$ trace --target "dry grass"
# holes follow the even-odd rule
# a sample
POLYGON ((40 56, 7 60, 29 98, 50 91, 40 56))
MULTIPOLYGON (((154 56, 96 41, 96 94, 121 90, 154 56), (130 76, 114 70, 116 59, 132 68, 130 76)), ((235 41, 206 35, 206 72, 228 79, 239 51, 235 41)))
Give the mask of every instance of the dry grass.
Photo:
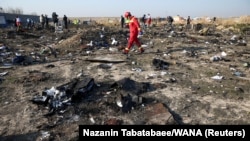
POLYGON ((231 18, 219 19, 217 23, 218 24, 225 26, 231 26, 237 24, 250 24, 250 16, 242 16, 240 17, 231 18))
MULTIPOLYGON (((241 33, 245 32, 245 29, 250 29, 250 16, 246 15, 246 16, 235 17, 225 18, 219 18, 218 16, 215 22, 213 22, 211 18, 203 17, 199 19, 193 20, 192 19, 191 24, 195 25, 196 24, 210 25, 214 25, 217 27, 221 27, 219 28, 224 29, 229 28, 234 30, 232 31, 243 32, 241 33)), ((99 24, 106 26, 112 26, 110 27, 116 26, 120 26, 120 17, 69 17, 70 20, 78 19, 82 22, 81 23, 84 21, 94 21, 99 24)), ((165 20, 159 20, 163 18, 156 17, 158 18, 153 18, 152 22, 152 26, 159 26, 159 27, 163 26, 167 24, 167 21, 165 20)), ((174 21, 173 25, 174 24, 177 25, 185 25, 186 23, 186 21, 182 19, 178 20, 180 21, 174 21)), ((138 19, 141 17, 137 17, 138 19)))
POLYGON ((102 24, 106 26, 113 25, 115 25, 119 24, 119 17, 70 17, 69 19, 73 21, 75 19, 79 19, 81 22, 86 21, 94 21, 100 24, 102 24))
MULTIPOLYGON (((250 24, 250 16, 246 15, 246 16, 237 17, 225 18, 217 18, 216 20, 216 24, 218 25, 227 26, 231 26, 237 24, 250 24)), ((106 25, 115 25, 120 24, 119 21, 120 17, 70 17, 68 18, 72 20, 77 19, 79 19, 81 21, 87 21, 92 20, 97 22, 98 23, 106 25)), ((193 20, 192 23, 195 24, 199 23, 204 24, 210 24, 214 23, 212 21, 207 19, 207 17, 204 17, 198 20, 193 20)), ((167 23, 167 21, 163 21, 159 22, 158 18, 154 18, 152 22, 152 24, 159 25, 167 23)), ((179 21, 175 21, 174 24, 185 24, 186 22, 185 20, 181 20, 179 21)))

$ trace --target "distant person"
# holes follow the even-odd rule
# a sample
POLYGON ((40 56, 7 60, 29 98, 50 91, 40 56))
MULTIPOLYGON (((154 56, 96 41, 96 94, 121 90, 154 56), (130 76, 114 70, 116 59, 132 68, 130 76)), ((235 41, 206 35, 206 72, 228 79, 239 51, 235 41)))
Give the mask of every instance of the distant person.
POLYGON ((141 18, 141 22, 144 29, 146 26, 146 14, 144 14, 141 18))
POLYGON ((122 14, 120 20, 121 28, 124 28, 125 20, 125 18, 123 16, 122 14))
POLYGON ((188 16, 186 22, 186 30, 190 30, 191 26, 191 20, 190 16, 188 16))
POLYGON ((27 25, 27 29, 31 29, 31 24, 32 22, 30 18, 28 18, 26 19, 27 25))
POLYGON ((34 28, 35 26, 35 22, 31 17, 31 27, 34 28))
POLYGON ((80 24, 78 22, 80 21, 78 19, 74 19, 73 23, 76 25, 80 24))
POLYGON ((40 18, 40 22, 42 29, 44 29, 45 21, 44 15, 42 14, 41 13, 39 20, 40 18))
POLYGON ((63 20, 65 29, 68 29, 68 19, 66 15, 64 15, 63 20))
POLYGON ((189 25, 191 23, 191 19, 190 16, 188 16, 186 24, 189 25))
POLYGON ((141 46, 141 42, 140 44, 138 37, 140 31, 141 33, 140 23, 139 25, 138 19, 134 16, 132 16, 130 12, 125 12, 124 16, 126 19, 125 21, 129 28, 129 33, 130 31, 129 36, 130 36, 128 41, 128 45, 127 46, 123 51, 124 54, 128 54, 129 53, 131 46, 132 48, 133 43, 137 43, 136 44, 138 47, 140 53, 143 53, 144 51, 144 50, 141 46))
POLYGON ((213 23, 217 22, 216 21, 216 17, 213 17, 213 23))
POLYGON ((21 25, 22 27, 21 22, 22 22, 20 17, 18 16, 16 16, 16 27, 17 25, 16 30, 18 33, 21 29, 21 25))
POLYGON ((168 16, 167 19, 169 25, 172 26, 172 25, 174 21, 173 17, 172 16, 168 16))
POLYGON ((148 14, 146 19, 146 23, 147 27, 150 27, 151 26, 152 18, 151 20, 151 16, 152 15, 148 14))
POLYGON ((80 22, 79 24, 80 20, 76 19, 74 19, 73 22, 74 25, 77 25, 75 26, 77 30, 79 27, 80 22))
POLYGON ((52 16, 52 18, 55 28, 56 29, 58 25, 58 20, 59 22, 58 17, 58 16, 55 11, 54 13, 53 11, 52 16))
POLYGON ((14 24, 13 24, 16 29, 17 27, 17 25, 16 18, 13 19, 14 24))
POLYGON ((172 16, 167 16, 167 18, 168 26, 169 26, 171 31, 173 31, 174 30, 173 25, 174 20, 172 16))
POLYGON ((49 19, 47 15, 46 14, 44 18, 45 20, 45 28, 48 28, 49 26, 49 19))

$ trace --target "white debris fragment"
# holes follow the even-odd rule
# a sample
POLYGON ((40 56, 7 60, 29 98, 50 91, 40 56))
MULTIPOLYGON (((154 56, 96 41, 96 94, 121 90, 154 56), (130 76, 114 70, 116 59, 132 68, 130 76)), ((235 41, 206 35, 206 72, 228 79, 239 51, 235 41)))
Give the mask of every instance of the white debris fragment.
POLYGON ((211 78, 215 80, 220 80, 224 78, 225 77, 217 75, 212 77, 211 78))
POLYGON ((118 50, 118 48, 110 47, 109 46, 109 51, 112 52, 117 52, 118 50))
POLYGON ((90 55, 92 52, 93 51, 86 51, 86 54, 90 55))
POLYGON ((161 75, 166 75, 168 73, 163 71, 162 70, 161 75))
POLYGON ((41 139, 42 141, 45 137, 46 138, 50 136, 50 133, 47 131, 41 131, 41 135, 42 135, 41 139))
POLYGON ((4 76, 4 75, 8 74, 8 71, 0 73, 0 76, 4 76))
POLYGON ((123 106, 121 101, 117 101, 116 103, 119 107, 123 107, 123 106))
POLYGON ((93 117, 92 117, 90 117, 91 124, 92 122, 94 125, 95 121, 93 117))
POLYGON ((221 56, 224 57, 228 55, 223 51, 222 53, 221 51, 221 56))
POLYGON ((116 38, 111 38, 112 42, 110 43, 113 45, 118 45, 118 41, 116 40, 114 39, 116 38))
POLYGON ((49 96, 54 96, 56 92, 56 90, 54 86, 50 89, 46 90, 46 94, 49 96))
POLYGON ((91 39, 90 43, 87 44, 87 46, 93 46, 93 41, 91 39))

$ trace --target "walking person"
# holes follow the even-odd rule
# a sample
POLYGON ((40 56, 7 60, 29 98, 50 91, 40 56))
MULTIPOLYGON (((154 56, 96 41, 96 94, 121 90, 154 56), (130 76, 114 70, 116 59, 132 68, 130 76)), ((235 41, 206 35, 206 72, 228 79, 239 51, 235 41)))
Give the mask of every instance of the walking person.
POLYGON ((128 41, 128 45, 127 46, 123 51, 124 54, 128 54, 129 53, 131 46, 132 48, 133 42, 134 44, 135 42, 138 47, 139 52, 142 53, 144 52, 144 50, 141 46, 141 44, 138 38, 139 32, 141 32, 140 24, 139 23, 138 19, 134 16, 132 16, 130 12, 125 12, 124 16, 126 19, 126 24, 128 24, 130 34, 129 34, 130 36, 128 41))

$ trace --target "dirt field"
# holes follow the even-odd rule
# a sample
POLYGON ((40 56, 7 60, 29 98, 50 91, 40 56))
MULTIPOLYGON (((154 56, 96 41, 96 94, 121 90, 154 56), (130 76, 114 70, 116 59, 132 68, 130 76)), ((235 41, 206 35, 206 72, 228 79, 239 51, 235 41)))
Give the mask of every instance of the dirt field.
POLYGON ((161 24, 155 24, 148 28, 144 29, 144 34, 139 38, 146 52, 139 54, 135 45, 128 55, 122 54, 122 48, 126 47, 128 34, 128 28, 121 29, 118 23, 107 26, 105 24, 89 23, 90 24, 70 25, 69 29, 55 31, 53 27, 46 29, 37 28, 16 33, 14 29, 1 29, 0 46, 1 58, 0 77, 0 141, 16 140, 20 141, 49 140, 61 141, 78 140, 78 125, 168 125, 177 124, 206 125, 210 124, 221 125, 235 125, 250 124, 250 86, 250 47, 249 43, 250 35, 243 33, 231 26, 226 26, 215 24, 204 24, 201 29, 184 30, 182 25, 175 25, 172 32, 168 26, 161 24), (113 46, 111 38, 115 38, 119 43, 113 46))

